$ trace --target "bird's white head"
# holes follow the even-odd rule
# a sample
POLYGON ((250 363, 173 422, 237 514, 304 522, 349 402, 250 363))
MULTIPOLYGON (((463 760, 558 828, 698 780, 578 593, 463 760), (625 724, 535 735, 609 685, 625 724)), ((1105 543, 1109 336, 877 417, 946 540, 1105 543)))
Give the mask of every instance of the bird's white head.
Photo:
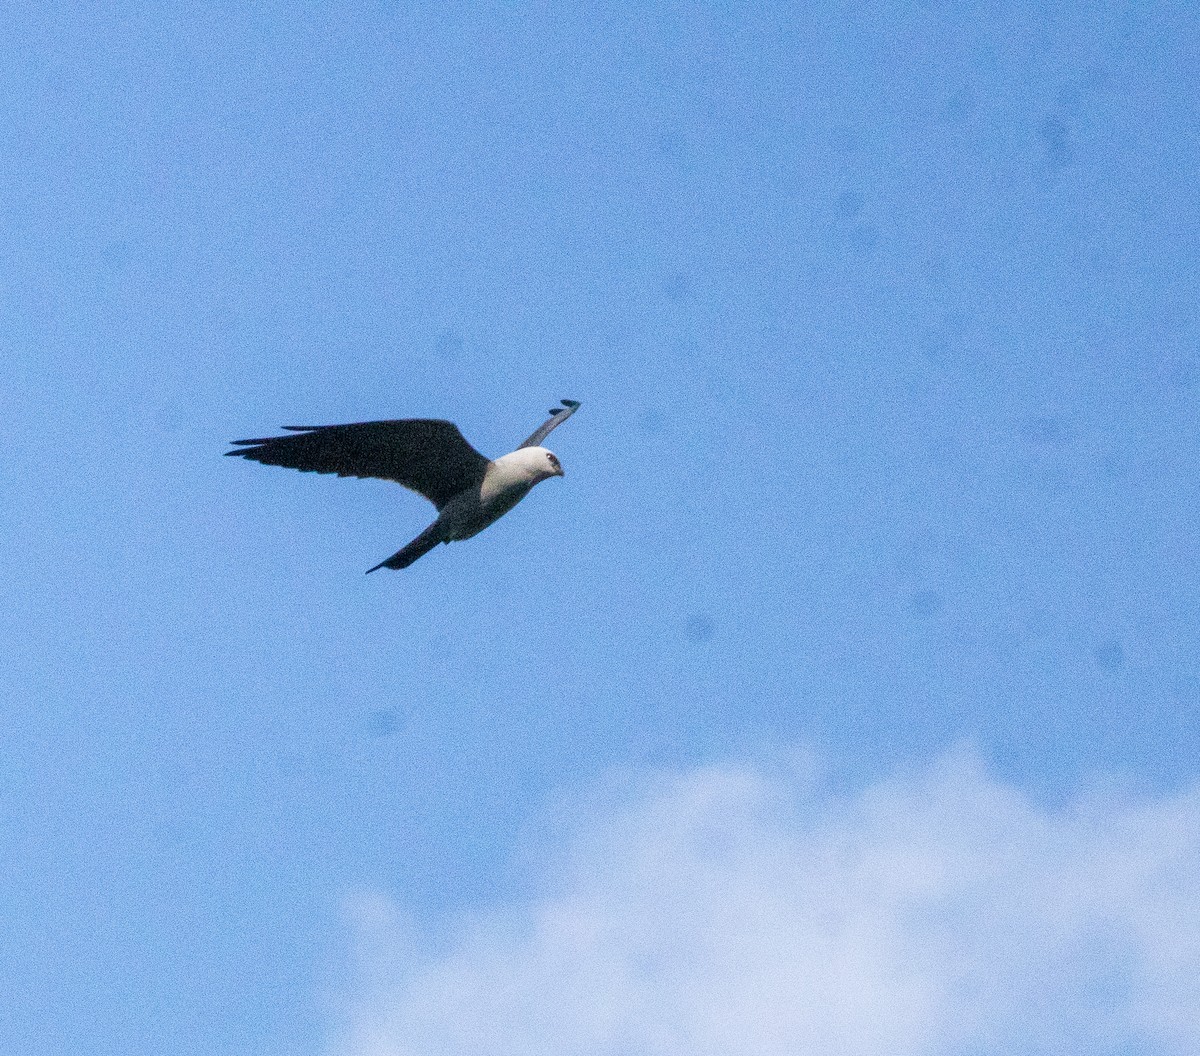
POLYGON ((537 474, 539 480, 555 476, 563 477, 564 473, 560 462, 556 455, 547 449, 540 447, 525 449, 531 456, 532 467, 537 474))
POLYGON ((529 447, 520 449, 496 459, 496 465, 503 467, 505 475, 520 476, 532 484, 557 476, 564 476, 563 469, 556 455, 543 447, 529 447))

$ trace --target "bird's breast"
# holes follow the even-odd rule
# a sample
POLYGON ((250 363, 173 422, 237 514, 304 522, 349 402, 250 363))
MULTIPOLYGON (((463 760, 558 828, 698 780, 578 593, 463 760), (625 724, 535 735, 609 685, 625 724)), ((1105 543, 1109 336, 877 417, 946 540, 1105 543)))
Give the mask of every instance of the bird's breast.
POLYGON ((477 490, 473 489, 454 498, 443 510, 440 518, 445 525, 447 538, 458 540, 467 539, 481 531, 515 506, 531 490, 533 483, 526 480, 485 479, 477 490))
POLYGON ((487 479, 480 490, 480 502, 481 512, 488 518, 485 523, 489 523, 510 510, 531 490, 533 483, 527 480, 507 481, 489 488, 487 479))

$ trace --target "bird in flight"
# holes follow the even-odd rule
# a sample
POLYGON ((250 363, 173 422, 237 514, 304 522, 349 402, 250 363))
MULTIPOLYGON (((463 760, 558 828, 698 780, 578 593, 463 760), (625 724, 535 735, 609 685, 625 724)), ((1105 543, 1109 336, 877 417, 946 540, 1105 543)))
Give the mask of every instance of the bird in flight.
POLYGON ((236 449, 225 453, 254 461, 306 471, 395 481, 425 497, 439 510, 436 520, 402 549, 369 570, 405 568, 439 544, 472 537, 515 506, 539 481, 564 474, 558 458, 540 443, 579 408, 579 401, 564 399, 547 420, 514 451, 491 461, 475 449, 451 421, 431 419, 390 420, 327 426, 284 426, 293 435, 232 441, 236 449))

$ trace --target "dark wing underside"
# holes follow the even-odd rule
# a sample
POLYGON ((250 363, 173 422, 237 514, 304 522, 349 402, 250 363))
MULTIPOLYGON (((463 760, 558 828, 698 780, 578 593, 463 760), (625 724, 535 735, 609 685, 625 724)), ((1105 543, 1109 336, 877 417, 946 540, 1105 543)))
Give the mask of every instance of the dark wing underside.
POLYGON ((480 481, 489 461, 470 445, 453 423, 443 420, 411 419, 312 427, 284 426, 295 435, 233 441, 240 449, 227 452, 229 456, 239 456, 262 463, 306 471, 395 481, 427 497, 439 510, 456 494, 480 481))
POLYGON ((579 401, 567 399, 561 399, 563 406, 549 411, 550 418, 521 444, 520 448, 539 446, 549 433, 559 426, 577 410, 580 405, 579 401))

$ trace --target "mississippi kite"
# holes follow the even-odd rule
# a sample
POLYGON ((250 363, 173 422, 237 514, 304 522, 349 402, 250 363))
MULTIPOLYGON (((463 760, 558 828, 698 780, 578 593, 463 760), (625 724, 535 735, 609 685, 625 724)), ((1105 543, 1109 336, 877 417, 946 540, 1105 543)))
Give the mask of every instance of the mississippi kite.
POLYGON ((579 401, 564 399, 551 415, 517 450, 491 461, 476 450, 450 421, 426 419, 391 420, 327 426, 284 426, 293 435, 233 441, 236 449, 225 454, 299 470, 395 481, 429 499, 439 511, 436 520, 401 550, 371 569, 407 567, 438 544, 472 537, 515 506, 539 481, 564 474, 558 458, 540 443, 579 408, 579 401))

